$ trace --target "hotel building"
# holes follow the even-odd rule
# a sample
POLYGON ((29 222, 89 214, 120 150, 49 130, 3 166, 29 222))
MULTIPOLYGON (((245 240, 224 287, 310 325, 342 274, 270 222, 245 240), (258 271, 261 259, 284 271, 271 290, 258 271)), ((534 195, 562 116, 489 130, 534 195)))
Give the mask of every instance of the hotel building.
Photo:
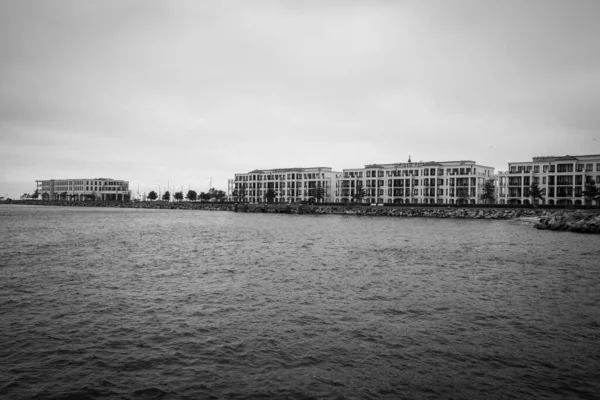
POLYGON ((485 182, 494 178, 494 168, 481 165, 469 160, 453 161, 411 162, 410 157, 407 163, 383 164, 372 164, 359 169, 344 169, 342 178, 338 181, 339 191, 335 201, 343 203, 354 202, 379 203, 397 203, 452 204, 463 203, 476 204, 484 202, 480 199, 485 182), (364 196, 361 200, 356 197, 357 192, 363 190, 364 196))
POLYGON ((536 157, 530 162, 508 162, 508 171, 498 173, 498 203, 503 204, 531 204, 529 189, 532 184, 537 184, 541 190, 546 204, 570 204, 579 205, 584 204, 583 192, 587 181, 600 183, 600 155, 593 155, 571 156, 567 155, 558 157, 554 156, 536 157))
POLYGON ((235 201, 256 203, 267 201, 267 191, 272 190, 274 195, 273 202, 285 203, 314 200, 325 202, 333 202, 335 198, 336 181, 342 174, 334 171, 329 167, 313 167, 311 168, 296 168, 256 170, 246 173, 236 174, 232 184, 232 197, 235 201))
POLYGON ((130 201, 131 197, 131 193, 128 181, 109 179, 111 178, 94 178, 92 179, 63 179, 37 180, 37 190, 43 200, 91 200, 114 201, 130 201))

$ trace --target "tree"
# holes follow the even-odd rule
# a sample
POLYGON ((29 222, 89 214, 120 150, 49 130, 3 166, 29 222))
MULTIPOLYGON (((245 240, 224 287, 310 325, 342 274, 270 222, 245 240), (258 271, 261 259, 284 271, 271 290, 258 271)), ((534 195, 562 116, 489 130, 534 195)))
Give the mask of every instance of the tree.
POLYGON ((357 202, 362 203, 362 199, 366 196, 366 192, 363 186, 362 187, 362 182, 358 182, 357 185, 356 190, 353 196, 352 196, 357 202))
POLYGON ((150 191, 148 194, 147 198, 153 201, 157 199, 158 197, 157 193, 154 191, 150 191))
POLYGON ((468 188, 464 187, 460 187, 458 188, 457 189, 457 204, 468 204, 470 199, 470 196, 468 192, 468 188))
POLYGON ((494 181, 489 180, 485 182, 483 189, 483 193, 481 194, 480 199, 489 204, 493 203, 495 200, 495 186, 493 182, 494 181))
POLYGON ((170 201, 170 199, 171 195, 169 191, 166 191, 162 196, 162 200, 165 201, 170 201))
POLYGON ((528 188, 529 190, 528 197, 530 197, 534 206, 537 204, 536 199, 540 199, 544 202, 544 197, 542 193, 542 191, 539 187, 537 183, 532 183, 530 187, 528 188))
POLYGON ((209 201, 209 200, 213 199, 221 201, 222 199, 226 197, 226 193, 224 191, 220 190, 216 190, 215 188, 211 188, 208 192, 201 192, 199 196, 201 200, 209 201))
POLYGON ((33 196, 29 195, 31 194, 25 193, 19 198, 22 200, 27 200, 31 198, 33 196))
POLYGON ((31 198, 37 200, 39 198, 40 194, 38 190, 37 188, 31 196, 31 198))
POLYGON ((197 199, 197 195, 196 191, 192 190, 189 190, 186 196, 186 198, 190 201, 195 201, 197 199))
POLYGON ((60 194, 60 199, 62 200, 66 200, 68 193, 65 191, 60 194))
POLYGON ((238 202, 243 202, 244 196, 245 196, 246 184, 240 184, 242 183, 238 184, 238 189, 234 190, 234 195, 236 198, 238 202))
POLYGON ((214 198, 215 199, 218 201, 221 201, 227 196, 225 192, 221 190, 216 190, 215 188, 211 188, 208 193, 210 197, 210 199, 214 198))
POLYGON ((179 191, 177 192, 175 192, 174 197, 177 201, 179 201, 183 200, 184 196, 183 197, 183 192, 179 191))
POLYGON ((210 193, 201 192, 198 197, 199 197, 199 199, 203 201, 207 201, 210 200, 211 196, 210 193))
POLYGON ((324 188, 322 187, 318 187, 312 190, 312 195, 317 202, 320 200, 322 201, 324 199, 326 192, 324 188))
POLYGON ((585 204, 590 206, 595 198, 597 200, 600 193, 597 187, 594 182, 590 179, 587 179, 585 185, 584 189, 582 193, 582 194, 585 198, 585 204))
POLYGON ((276 196, 276 193, 274 189, 272 188, 270 188, 266 191, 265 196, 265 197, 269 203, 273 202, 273 200, 276 196))

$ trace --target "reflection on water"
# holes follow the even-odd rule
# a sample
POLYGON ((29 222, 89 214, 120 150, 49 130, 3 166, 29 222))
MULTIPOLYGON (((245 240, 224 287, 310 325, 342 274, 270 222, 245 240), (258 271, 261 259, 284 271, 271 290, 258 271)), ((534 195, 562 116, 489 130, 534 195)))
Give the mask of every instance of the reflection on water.
POLYGON ((593 398, 600 390, 600 282, 598 237, 562 232, 536 231, 529 223, 511 221, 388 218, 345 216, 314 216, 190 211, 0 206, 0 343, 0 398, 58 398, 328 398, 593 398))

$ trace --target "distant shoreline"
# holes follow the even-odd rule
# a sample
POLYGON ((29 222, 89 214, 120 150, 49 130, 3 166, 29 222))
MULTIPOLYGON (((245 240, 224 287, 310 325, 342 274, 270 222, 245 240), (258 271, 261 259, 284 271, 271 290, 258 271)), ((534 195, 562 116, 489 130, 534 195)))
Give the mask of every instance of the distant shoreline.
POLYGON ((478 206, 462 207, 458 206, 436 207, 421 205, 384 206, 386 207, 351 204, 323 205, 319 204, 243 203, 180 202, 165 202, 157 201, 135 202, 56 201, 15 200, 5 204, 80 207, 128 208, 145 209, 170 209, 224 211, 250 213, 323 214, 400 217, 479 219, 506 220, 519 218, 529 220, 539 229, 560 230, 587 233, 600 233, 600 209, 575 210, 528 208, 497 208, 493 206, 478 206))

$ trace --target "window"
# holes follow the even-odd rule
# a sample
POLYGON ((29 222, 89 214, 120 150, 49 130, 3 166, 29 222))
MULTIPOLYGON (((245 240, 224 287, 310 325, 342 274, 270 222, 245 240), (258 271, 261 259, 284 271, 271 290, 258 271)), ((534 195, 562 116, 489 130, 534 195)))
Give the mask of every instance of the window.
POLYGON ((572 185, 573 183, 573 176, 558 176, 557 179, 557 185, 572 185))
POLYGON ((534 168, 534 173, 538 173, 540 172, 540 168, 539 165, 535 165, 534 168))
POLYGON ((593 169, 593 164, 589 163, 591 164, 586 164, 586 169, 585 167, 586 172, 591 172, 593 169))
POLYGON ((561 173, 562 172, 573 172, 573 164, 558 164, 557 167, 557 172, 561 173))

